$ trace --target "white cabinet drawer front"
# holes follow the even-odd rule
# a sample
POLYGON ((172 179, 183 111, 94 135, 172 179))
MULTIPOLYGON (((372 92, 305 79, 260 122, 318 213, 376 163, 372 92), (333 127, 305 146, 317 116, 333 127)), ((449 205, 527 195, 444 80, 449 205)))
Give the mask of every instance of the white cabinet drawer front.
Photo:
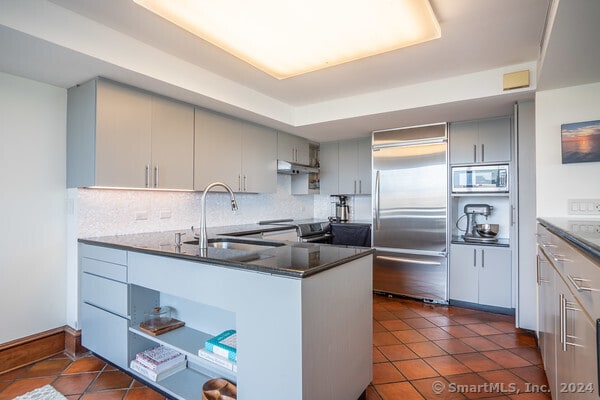
POLYGON ((81 313, 82 345, 97 354, 121 367, 126 368, 128 355, 127 348, 128 320, 102 310, 88 304, 82 304, 81 313))
POLYGON ((81 268, 82 272, 86 272, 92 274, 104 277, 122 282, 127 282, 127 267, 124 265, 116 264, 95 259, 87 258, 81 258, 81 268))
POLYGON ((92 304, 105 310, 124 316, 128 316, 128 297, 127 284, 122 283, 100 277, 83 272, 81 284, 81 297, 83 302, 92 304))
POLYGON ((85 244, 79 244, 79 255, 82 257, 94 259, 103 261, 115 264, 127 265, 127 251, 106 247, 89 245, 85 244))

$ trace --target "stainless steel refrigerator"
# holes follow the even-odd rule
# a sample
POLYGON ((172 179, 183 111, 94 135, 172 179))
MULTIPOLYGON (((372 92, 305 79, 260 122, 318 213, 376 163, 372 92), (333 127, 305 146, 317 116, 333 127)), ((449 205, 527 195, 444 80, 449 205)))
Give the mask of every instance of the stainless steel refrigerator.
POLYGON ((447 236, 447 132, 446 123, 373 132, 373 215, 372 246, 376 249, 373 268, 373 291, 408 296, 428 301, 444 303, 448 301, 447 236))

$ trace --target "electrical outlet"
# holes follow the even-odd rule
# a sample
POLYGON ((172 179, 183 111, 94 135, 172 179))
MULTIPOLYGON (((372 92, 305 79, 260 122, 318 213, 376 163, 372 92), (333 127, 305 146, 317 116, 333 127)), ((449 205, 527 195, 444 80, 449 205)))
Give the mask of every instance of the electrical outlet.
POLYGON ((160 212, 160 219, 170 219, 171 217, 171 210, 169 209, 161 209, 160 212))
POLYGON ((600 199, 568 199, 568 214, 575 215, 595 215, 600 216, 600 199))
POLYGON ((148 212, 146 211, 136 211, 135 216, 135 220, 147 220, 148 218, 148 212))

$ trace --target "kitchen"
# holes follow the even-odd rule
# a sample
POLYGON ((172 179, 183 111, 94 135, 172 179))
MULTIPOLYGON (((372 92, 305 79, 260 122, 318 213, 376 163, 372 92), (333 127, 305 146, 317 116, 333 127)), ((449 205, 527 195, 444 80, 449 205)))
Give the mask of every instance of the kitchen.
MULTIPOLYGON (((12 211, 3 217, 3 225, 11 227, 3 235, 3 265, 16 265, 7 272, 2 290, 14 306, 11 318, 21 321, 20 315, 28 315, 27 320, 3 330, 2 343, 67 324, 76 328, 76 288, 74 271, 76 271, 75 238, 108 234, 177 229, 199 223, 199 193, 161 193, 157 196, 147 192, 109 192, 97 190, 85 191, 69 190, 67 206, 64 200, 65 121, 66 87, 59 91, 30 81, 11 77, 22 74, 10 64, 1 70, 11 75, 3 75, 3 110, 13 110, 2 118, 9 123, 3 133, 9 145, 3 148, 2 180, 19 195, 3 197, 3 207, 12 211), (26 110, 35 110, 38 117, 36 121, 27 118, 26 110), (41 247, 35 252, 28 251, 32 241, 38 241, 41 247), (31 265, 52 265, 31 274, 31 265), (43 313, 39 309, 39 297, 48 299, 43 313), (160 218, 161 210, 171 210, 171 218, 160 218), (132 218, 138 212, 149 214, 147 219, 132 218), (10 131, 25 132, 20 136, 10 135, 10 131), (177 212, 171 206, 175 201, 181 211, 177 212), (110 207, 116 196, 119 207, 110 207), (18 289, 13 282, 23 282, 18 289), (42 231, 39 241, 34 235, 42 231), (15 166, 21 171, 14 175, 15 166), (37 149, 30 143, 39 143, 37 149)), ((580 65, 569 66, 571 80, 552 82, 553 69, 574 58, 554 53, 560 41, 551 39, 541 75, 538 79, 535 108, 536 121, 536 142, 522 149, 535 150, 535 157, 528 160, 536 171, 537 204, 533 210, 533 216, 567 216, 567 200, 571 198, 600 198, 597 185, 589 185, 586 177, 597 175, 598 164, 560 165, 558 127, 561 123, 597 119, 594 105, 598 103, 598 77, 579 70, 580 65)), ((241 194, 240 204, 244 204, 236 215, 217 205, 214 225, 229 225, 241 223, 254 223, 263 219, 286 218, 291 214, 296 218, 325 218, 331 215, 331 198, 327 195, 289 196, 290 177, 278 176, 278 191, 270 195, 241 194)), ((10 19, 3 11, 3 37, 7 42, 5 54, 14 55, 15 49, 7 43, 15 41, 15 31, 22 30, 33 36, 37 35, 31 26, 26 26, 29 18, 22 17, 10 19)), ((582 40, 598 36, 593 32, 569 39, 566 43, 581 43, 568 51, 582 51, 577 60, 587 60, 595 54, 595 43, 582 40)), ((370 198, 355 196, 350 208, 359 219, 370 219, 370 198)), ((424 111, 432 111, 427 99, 404 105, 391 104, 399 109, 420 108, 424 111)), ((221 99, 229 94, 220 86, 217 90, 204 81, 203 92, 221 99)), ((419 124, 414 123, 389 125, 386 120, 363 131, 419 124)), ((558 17, 554 22, 557 36, 568 22, 558 17)), ((60 7, 44 3, 48 15, 60 14, 60 7)), ((246 109, 258 111, 262 100, 259 95, 246 109)), ((75 20, 89 28, 100 29, 88 20, 75 20)), ((436 90, 435 81, 415 89, 436 90)), ((311 114, 312 108, 299 108, 299 114, 311 114)), ((471 76, 473 87, 480 83, 476 76, 471 76)), ((534 276, 528 291, 536 291, 534 276)), ((584 65, 595 65, 593 61, 578 63, 584 65)), ((499 77, 512 70, 496 72, 499 77)), ((473 99, 480 99, 481 95, 471 93, 473 99)), ((463 98, 456 96, 452 99, 459 103, 463 98)), ((570 28, 572 36, 580 30, 570 28)), ((173 89, 165 87, 166 95, 173 89)), ((567 7, 563 0, 559 7, 567 7)), ((135 85, 136 78, 128 82, 135 85)), ((37 44, 28 42, 35 49, 37 44)), ((462 91, 469 88, 458 86, 462 91)))

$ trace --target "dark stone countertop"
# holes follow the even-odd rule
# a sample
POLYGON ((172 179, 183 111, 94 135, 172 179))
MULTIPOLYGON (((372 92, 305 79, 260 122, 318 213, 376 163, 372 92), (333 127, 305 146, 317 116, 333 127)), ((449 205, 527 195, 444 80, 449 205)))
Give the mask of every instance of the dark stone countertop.
MULTIPOLYGON (((192 232, 188 230, 183 230, 84 238, 80 238, 78 242, 92 245, 96 245, 163 256, 178 258, 212 264, 226 267, 292 277, 297 278, 304 278, 373 253, 373 249, 361 247, 339 246, 314 243, 305 243, 281 241, 284 245, 277 247, 269 247, 259 251, 249 251, 210 247, 206 256, 199 256, 199 246, 195 244, 185 244, 186 241, 194 240, 192 232), (175 244, 175 236, 177 232, 186 233, 182 238, 183 245, 179 248, 175 244)), ((239 236, 267 231, 273 231, 287 229, 295 226, 298 221, 276 225, 268 225, 250 224, 208 228, 208 239, 229 237, 239 240, 239 236)), ((242 238, 246 241, 269 242, 271 241, 251 238, 242 238)))
POLYGON ((538 218, 538 222, 552 232, 576 246, 579 249, 593 258, 596 262, 600 263, 600 219, 586 218, 587 219, 569 218, 550 218, 545 217, 538 218))

